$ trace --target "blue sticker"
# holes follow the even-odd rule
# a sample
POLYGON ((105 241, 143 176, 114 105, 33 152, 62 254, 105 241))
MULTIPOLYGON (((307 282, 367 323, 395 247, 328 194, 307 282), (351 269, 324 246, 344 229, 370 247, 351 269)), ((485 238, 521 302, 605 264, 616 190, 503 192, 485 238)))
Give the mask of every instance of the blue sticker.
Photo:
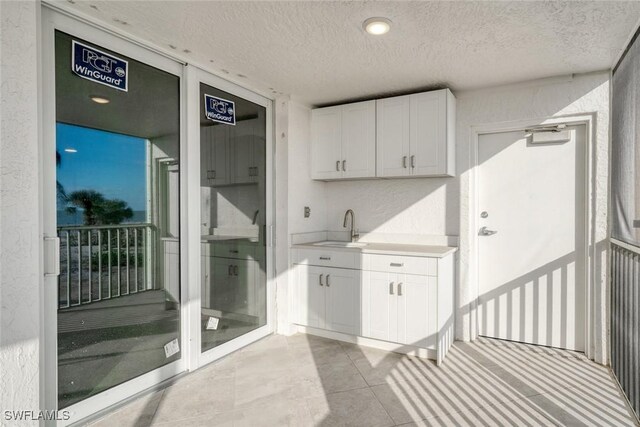
POLYGON ((232 125, 236 125, 235 110, 235 102, 205 94, 204 96, 205 104, 205 115, 207 119, 217 122, 232 125))
POLYGON ((128 61, 122 59, 106 53, 92 47, 73 40, 72 43, 72 71, 80 77, 123 91, 128 91, 128 61))

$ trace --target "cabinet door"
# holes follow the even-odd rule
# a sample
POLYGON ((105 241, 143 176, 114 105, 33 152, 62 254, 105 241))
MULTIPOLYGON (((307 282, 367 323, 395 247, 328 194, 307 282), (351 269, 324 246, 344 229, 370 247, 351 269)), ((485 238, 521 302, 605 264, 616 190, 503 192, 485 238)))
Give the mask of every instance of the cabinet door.
POLYGON ((437 341, 437 278, 429 276, 409 275, 400 275, 398 279, 397 293, 398 307, 398 342, 424 348, 436 349, 437 341))
POLYGON ((331 330, 356 335, 360 335, 360 270, 335 269, 324 269, 325 275, 324 279, 326 296, 326 309, 325 328, 331 330))
POLYGON ((215 186, 231 184, 230 168, 229 137, 229 129, 230 125, 220 124, 211 127, 211 154, 210 169, 213 170, 213 179, 208 180, 215 186))
POLYGON ((325 328, 325 303, 326 297, 324 284, 324 273, 322 268, 304 265, 296 265, 298 281, 297 286, 297 305, 298 309, 297 322, 302 325, 319 328, 325 328), (321 285, 320 278, 321 273, 323 276, 323 280, 321 285))
POLYGON ((343 178, 354 178, 375 177, 376 169, 376 101, 367 101, 358 103, 342 105, 342 153, 340 166, 343 178))
POLYGON ((201 258, 201 306, 204 308, 212 308, 211 302, 213 293, 212 292, 214 278, 213 277, 214 267, 213 262, 213 258, 209 256, 203 255, 201 258))
POLYGON ((319 109, 312 110, 311 160, 311 178, 322 180, 339 178, 342 174, 341 167, 341 134, 342 119, 341 114, 342 110, 342 106, 337 106, 319 109))
POLYGON ((377 177, 406 176, 410 174, 410 96, 401 96, 377 101, 377 117, 376 121, 377 131, 377 177))
POLYGON ((232 274, 232 264, 235 260, 219 258, 213 258, 213 276, 211 308, 226 313, 233 312, 235 303, 235 280, 232 274))
POLYGON ((362 297, 363 301, 363 336, 388 341, 397 341, 397 336, 398 302, 396 292, 397 275, 392 273, 382 272, 368 272, 363 272, 364 275, 362 297))
POLYGON ((255 311, 255 269, 254 271, 255 262, 247 260, 233 260, 232 265, 234 280, 234 312, 253 316, 258 314, 255 311))
POLYGON ((442 90, 411 95, 411 153, 410 162, 412 175, 440 175, 446 172, 447 127, 446 90, 442 90))
POLYGON ((254 146, 255 144, 253 130, 255 124, 255 120, 245 120, 237 123, 235 127, 230 129, 230 150, 232 158, 232 177, 233 183, 249 183, 254 182, 253 174, 254 158, 254 146))
POLYGON ((201 127, 200 130, 201 134, 200 135, 201 140, 200 149, 200 161, 201 183, 202 188, 203 187, 209 186, 213 183, 210 181, 211 173, 211 143, 212 145, 211 127, 201 127))

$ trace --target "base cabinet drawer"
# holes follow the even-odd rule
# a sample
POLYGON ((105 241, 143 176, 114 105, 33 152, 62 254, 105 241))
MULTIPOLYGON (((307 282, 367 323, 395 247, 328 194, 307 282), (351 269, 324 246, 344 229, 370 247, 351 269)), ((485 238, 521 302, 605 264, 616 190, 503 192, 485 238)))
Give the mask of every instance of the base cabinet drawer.
POLYGON ((433 258, 410 256, 382 255, 372 254, 364 254, 362 257, 362 270, 387 272, 418 275, 431 276, 437 276, 438 272, 438 263, 437 259, 433 258))
POLYGON ((302 264, 296 266, 297 284, 297 293, 296 297, 297 313, 296 317, 297 323, 302 325, 356 335, 360 335, 360 271, 312 266, 302 264))
POLYGON ((293 262, 296 264, 302 264, 326 267, 330 267, 352 269, 360 269, 360 254, 352 251, 339 251, 328 249, 297 249, 294 251, 293 262))
POLYGON ((424 348, 435 349, 437 344, 437 277, 366 271, 363 274, 363 306, 362 333, 364 337, 399 343, 424 348))

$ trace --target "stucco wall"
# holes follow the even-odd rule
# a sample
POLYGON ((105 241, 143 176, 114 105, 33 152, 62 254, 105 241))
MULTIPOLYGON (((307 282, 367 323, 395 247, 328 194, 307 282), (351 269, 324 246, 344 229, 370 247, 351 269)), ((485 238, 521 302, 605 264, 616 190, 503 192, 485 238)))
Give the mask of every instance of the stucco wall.
MULTIPOLYGON (((32 1, 4 2, 0 3, 0 79, 1 83, 0 124, 0 410, 39 410, 39 380, 40 282, 40 250, 38 182, 38 38, 38 4, 32 1)), ((9 425, 15 424, 4 419, 4 413, 0 411, 0 424, 9 425)), ((29 425, 23 422, 19 425, 29 425)))
POLYGON ((460 189, 460 222, 459 281, 458 304, 462 309, 457 319, 457 339, 474 339, 475 326, 473 312, 465 309, 472 307, 477 294, 471 259, 473 236, 476 230, 470 228, 470 209, 473 202, 470 197, 471 175, 470 143, 473 126, 495 124, 497 130, 508 122, 595 113, 595 127, 590 155, 591 168, 589 172, 593 177, 590 201, 593 217, 590 221, 590 253, 589 274, 592 278, 593 289, 590 318, 595 322, 592 332, 592 345, 588 352, 596 361, 607 363, 607 260, 606 246, 607 230, 609 118, 609 71, 569 77, 549 79, 518 85, 499 87, 470 92, 457 93, 457 166, 459 175, 458 182, 460 189))
POLYGON ((310 147, 308 143, 310 135, 311 109, 291 101, 289 112, 289 156, 288 175, 289 191, 288 195, 289 203, 289 221, 290 233, 298 233, 308 231, 316 231, 325 230, 327 226, 327 210, 331 208, 326 203, 326 185, 322 182, 312 181, 310 177, 309 161, 310 147), (309 218, 304 218, 304 206, 310 207, 311 211, 309 218))
MULTIPOLYGON (((457 339, 468 340, 475 337, 475 316, 470 312, 476 299, 475 280, 470 271, 471 244, 474 231, 470 226, 470 139, 472 126, 495 124, 497 129, 509 122, 591 113, 595 114, 594 150, 590 154, 593 167, 591 171, 595 178, 592 190, 594 217, 590 225, 597 256, 592 259, 589 274, 594 277, 595 291, 592 296, 591 313, 595 323, 591 352, 595 360, 606 363, 606 261, 605 240, 607 236, 607 189, 609 125, 609 72, 584 75, 560 77, 474 91, 457 93, 456 158, 457 176, 453 178, 433 178, 347 181, 310 184, 307 171, 309 137, 290 142, 290 204, 299 203, 299 199, 319 201, 326 206, 326 227, 330 230, 341 230, 344 211, 350 208, 356 212, 358 229, 368 232, 460 236, 458 283, 458 295, 457 339)), ((296 222, 295 232, 322 230, 322 221, 304 223, 296 222)), ((309 126, 307 116, 293 119, 299 127, 309 126)), ((290 210, 290 217, 299 212, 290 210)))

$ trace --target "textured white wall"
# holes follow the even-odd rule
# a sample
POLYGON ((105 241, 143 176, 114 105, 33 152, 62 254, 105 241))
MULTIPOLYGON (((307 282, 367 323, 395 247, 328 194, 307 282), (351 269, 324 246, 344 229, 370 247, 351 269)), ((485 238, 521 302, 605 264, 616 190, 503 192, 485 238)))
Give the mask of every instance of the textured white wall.
MULTIPOLYGON (((474 231, 470 227, 470 182, 469 178, 470 158, 469 146, 472 126, 495 124, 497 129, 512 121, 544 119, 552 117, 592 113, 596 115, 595 149, 590 154, 593 167, 591 173, 595 176, 593 195, 594 219, 591 226, 597 253, 589 270, 596 287, 591 309, 595 324, 592 339, 592 354, 595 360, 606 363, 607 334, 606 289, 606 262, 605 241, 606 237, 609 111, 609 72, 548 79, 474 91, 456 93, 457 101, 457 176, 453 178, 433 178, 326 182, 327 229, 340 231, 345 210, 351 207, 356 214, 358 228, 362 231, 394 234, 405 233, 460 236, 458 304, 460 308, 457 320, 457 338, 467 340, 475 337, 474 315, 470 312, 477 297, 474 278, 470 270, 471 244, 474 231)), ((305 159, 301 154, 295 161, 302 165, 305 159)), ((321 197, 322 192, 318 190, 314 197, 321 197)), ((304 188, 306 184, 297 182, 297 186, 304 188)), ((303 148, 296 147, 296 151, 305 152, 303 148)))
POLYGON ((39 384, 40 278, 40 252, 38 178, 38 38, 39 32, 38 25, 39 3, 31 1, 17 2, 0 2, 0 78, 1 84, 0 119, 0 381, 0 410, 39 410, 39 384))
POLYGON ((275 130, 274 144, 275 148, 275 209, 275 242, 276 306, 276 329, 278 333, 287 334, 291 332, 291 324, 289 318, 289 312, 291 308, 289 288, 289 254, 288 193, 289 189, 288 168, 289 156, 288 152, 289 138, 289 100, 285 97, 274 100, 275 130))
POLYGON ((457 320, 457 338, 466 340, 475 337, 475 324, 472 310, 477 294, 472 266, 472 241, 476 230, 470 227, 470 212, 473 202, 470 197, 470 146, 471 130, 473 126, 492 124, 498 129, 508 122, 591 113, 595 113, 595 130, 592 150, 589 154, 592 165, 590 172, 594 176, 590 197, 593 219, 589 225, 592 238, 590 242, 590 254, 596 254, 590 259, 589 272, 594 288, 590 316, 594 322, 590 352, 596 361, 607 364, 607 255, 606 250, 608 191, 609 100, 609 71, 563 78, 541 80, 523 84, 492 88, 477 91, 457 93, 457 155, 458 181, 460 188, 460 219, 459 282, 458 303, 460 308, 457 320))
POLYGON ((356 215, 356 226, 360 231, 397 234, 458 235, 458 212, 458 187, 454 178, 417 178, 415 179, 400 179, 327 182, 327 222, 329 230, 342 230, 344 214, 347 209, 353 209, 356 215))
POLYGON ((326 186, 324 182, 311 181, 309 164, 310 144, 309 146, 311 113, 311 109, 291 101, 289 112, 289 159, 288 163, 289 207, 289 223, 290 233, 296 233, 312 231, 321 231, 327 229, 327 211, 328 207, 326 203, 326 186), (304 206, 310 207, 311 213, 310 218, 304 218, 304 206))

